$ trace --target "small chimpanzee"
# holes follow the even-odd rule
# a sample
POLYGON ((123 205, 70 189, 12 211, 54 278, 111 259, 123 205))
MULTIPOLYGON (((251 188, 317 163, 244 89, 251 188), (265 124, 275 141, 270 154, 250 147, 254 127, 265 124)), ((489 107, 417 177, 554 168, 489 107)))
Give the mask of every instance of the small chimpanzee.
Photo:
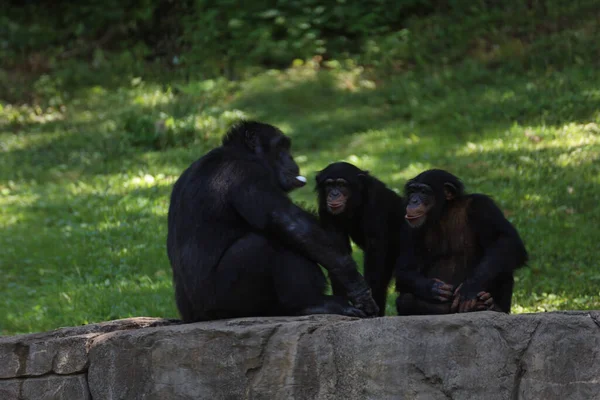
POLYGON ((421 314, 442 314, 486 310, 510 312, 514 281, 513 274, 515 270, 525 265, 528 259, 528 254, 518 233, 491 198, 482 194, 465 194, 462 182, 455 176, 444 170, 431 169, 422 173, 407 182, 405 186, 406 204, 406 220, 411 229, 410 237, 397 263, 397 288, 400 292, 397 302, 398 315, 421 314))
MULTIPOLYGON (((318 193, 319 213, 321 224, 325 230, 342 243, 348 253, 351 253, 350 238, 364 251, 364 276, 372 290, 373 296, 379 308, 380 316, 385 315, 386 300, 388 287, 394 271, 395 261, 398 256, 403 232, 407 230, 404 220, 403 199, 375 177, 351 164, 344 162, 337 162, 330 165, 318 173, 316 189, 318 193)), ((343 295, 343 289, 335 277, 330 277, 334 295, 343 295)))
POLYGON ((263 123, 247 121, 237 124, 228 131, 220 146, 207 153, 185 170, 173 187, 168 215, 167 252, 172 268, 177 306, 184 322, 251 316, 292 315, 327 313, 364 317, 376 315, 378 310, 367 284, 356 269, 356 264, 320 227, 316 218, 292 203, 287 193, 305 184, 306 179, 299 175, 299 169, 290 153, 291 140, 275 127, 263 123), (317 263, 323 266, 341 282, 354 307, 344 298, 325 295, 326 279, 317 263))

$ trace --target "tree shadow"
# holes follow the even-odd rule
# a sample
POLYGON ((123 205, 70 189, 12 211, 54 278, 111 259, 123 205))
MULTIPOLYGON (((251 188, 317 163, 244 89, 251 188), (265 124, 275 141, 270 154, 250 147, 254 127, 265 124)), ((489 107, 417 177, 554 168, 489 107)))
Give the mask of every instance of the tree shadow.
MULTIPOLYGON (((338 71, 323 71, 306 77, 283 73, 275 76, 265 74, 247 82, 239 94, 221 104, 222 109, 238 109, 250 117, 279 126, 295 140, 293 148, 296 153, 322 154, 336 157, 369 151, 371 158, 407 160, 423 156, 416 146, 405 146, 413 137, 438 142, 440 147, 460 145, 484 135, 499 135, 515 124, 557 126, 572 122, 587 122, 596 117, 600 106, 600 78, 590 69, 574 67, 552 72, 545 76, 505 74, 473 67, 458 66, 435 73, 408 73, 393 78, 375 87, 361 76, 348 76, 338 71), (376 149, 380 131, 386 131, 392 142, 380 151, 376 149)), ((122 172, 142 161, 148 155, 168 166, 182 168, 190 161, 218 143, 218 136, 224 132, 214 132, 209 139, 199 138, 186 146, 172 147, 156 151, 145 147, 133 147, 129 139, 137 134, 145 134, 154 129, 153 123, 137 132, 126 132, 123 126, 124 115, 136 115, 154 122, 162 109, 184 118, 203 113, 212 106, 208 102, 195 105, 202 97, 184 94, 176 95, 166 104, 140 104, 118 90, 87 94, 93 105, 89 110, 81 110, 88 118, 79 116, 34 127, 24 125, 22 135, 49 136, 48 140, 37 139, 3 152, 4 167, 0 177, 4 181, 25 179, 54 180, 63 175, 61 171, 71 171, 67 175, 84 177, 122 172), (22 165, 35 166, 32 170, 23 169, 22 165), (189 154, 182 163, 180 154, 189 154)))

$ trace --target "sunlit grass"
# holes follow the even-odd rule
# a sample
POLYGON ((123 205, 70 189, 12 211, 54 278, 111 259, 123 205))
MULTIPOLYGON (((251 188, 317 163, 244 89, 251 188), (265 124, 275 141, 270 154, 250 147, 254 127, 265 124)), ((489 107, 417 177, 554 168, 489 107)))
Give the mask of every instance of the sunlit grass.
MULTIPOLYGON (((512 312, 599 308, 600 288, 597 255, 600 220, 600 117, 600 100, 594 87, 600 86, 600 77, 580 67, 542 77, 505 74, 498 80, 498 71, 450 69, 443 74, 402 75, 386 81, 374 79, 355 68, 320 71, 311 65, 282 72, 271 71, 233 85, 219 80, 178 84, 178 92, 139 80, 115 90, 98 87, 78 93, 63 111, 19 109, 23 114, 61 114, 47 119, 21 118, 13 112, 0 125, 0 273, 0 334, 28 332, 138 315, 176 317, 170 271, 165 248, 167 210, 171 186, 189 164, 219 142, 220 136, 233 121, 246 116, 277 125, 293 138, 293 153, 310 185, 292 194, 293 200, 315 206, 314 175, 332 161, 346 160, 366 169, 399 192, 406 180, 427 168, 446 168, 463 179, 469 191, 491 194, 522 234, 531 255, 530 266, 518 272, 512 312), (155 123, 173 124, 166 131, 155 123)), ((394 314, 392 287, 386 312, 394 314)), ((356 248, 355 257, 362 264, 362 253, 356 248)), ((7 115, 3 106, 0 117, 7 115)))

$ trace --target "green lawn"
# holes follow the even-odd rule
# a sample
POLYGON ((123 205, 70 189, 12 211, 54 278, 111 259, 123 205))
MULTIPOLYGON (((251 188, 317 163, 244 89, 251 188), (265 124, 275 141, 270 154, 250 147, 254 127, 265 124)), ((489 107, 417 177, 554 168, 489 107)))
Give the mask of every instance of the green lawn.
MULTIPOLYGON (((293 152, 310 185, 293 193, 294 200, 315 204, 314 173, 332 161, 345 160, 369 170, 392 187, 400 190, 405 180, 430 167, 448 169, 463 179, 469 191, 491 194, 520 231, 530 252, 530 266, 518 273, 513 306, 514 313, 568 309, 596 309, 600 307, 600 266, 597 260, 600 217, 600 75, 594 66, 581 65, 535 73, 519 73, 466 63, 434 73, 407 72, 388 79, 374 78, 352 67, 320 71, 310 65, 279 72, 270 71, 236 83, 208 81, 175 85, 171 88, 138 79, 120 88, 97 87, 72 93, 63 110, 46 110, 4 105, 0 109, 0 293, 0 335, 30 332, 132 316, 177 317, 165 244, 168 200, 172 184, 186 166, 220 141, 220 136, 233 121, 246 116, 276 125, 293 138, 293 152)), ((393 296, 389 296, 387 314, 394 315, 393 296)))

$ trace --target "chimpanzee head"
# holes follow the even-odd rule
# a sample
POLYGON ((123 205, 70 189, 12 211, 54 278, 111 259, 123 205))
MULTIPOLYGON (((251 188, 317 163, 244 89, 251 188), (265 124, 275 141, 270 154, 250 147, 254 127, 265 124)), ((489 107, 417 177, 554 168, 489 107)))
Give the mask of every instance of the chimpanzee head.
POLYGON ((306 178, 299 175, 299 169, 290 152, 291 142, 290 138, 286 136, 277 128, 271 125, 263 123, 251 121, 244 121, 233 126, 224 137, 222 142, 223 146, 230 147, 234 147, 242 151, 258 158, 263 164, 273 175, 281 189, 288 192, 296 188, 303 187, 306 183, 306 178))
POLYGON ((447 203, 463 195, 464 193, 464 187, 459 178, 446 171, 438 169, 432 169, 423 172, 407 182, 405 186, 405 194, 407 199, 406 214, 405 218, 408 224, 413 228, 418 228, 424 226, 427 221, 434 222, 438 221, 445 211, 447 203))
POLYGON ((345 212, 352 212, 363 201, 362 194, 365 183, 365 179, 368 175, 368 171, 364 171, 351 164, 344 162, 337 162, 329 165, 317 174, 316 180, 317 184, 316 189, 318 192, 320 210, 325 210, 333 215, 339 215, 345 212))

